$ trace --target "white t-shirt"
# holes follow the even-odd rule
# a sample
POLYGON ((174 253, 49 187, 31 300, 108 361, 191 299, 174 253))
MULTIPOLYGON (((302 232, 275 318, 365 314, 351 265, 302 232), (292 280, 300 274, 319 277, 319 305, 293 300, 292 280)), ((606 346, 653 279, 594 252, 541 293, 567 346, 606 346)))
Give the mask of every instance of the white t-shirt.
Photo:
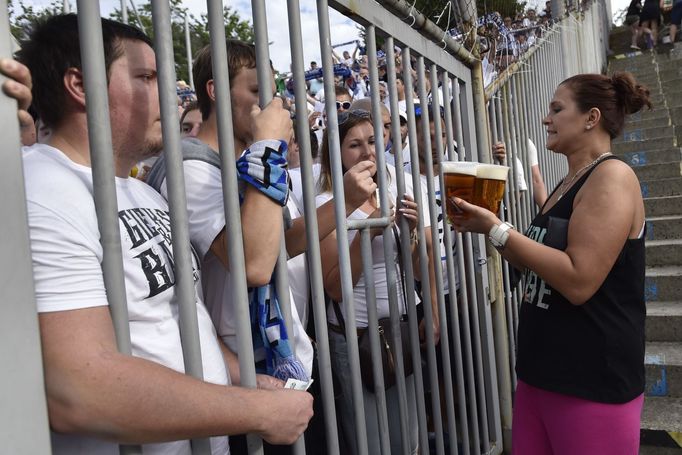
MULTIPOLYGON (((372 248, 373 274, 372 280, 375 291, 378 318, 389 317, 388 285, 387 280, 383 241, 382 235, 372 238, 372 248)), ((362 273, 353 290, 353 295, 356 323, 357 327, 366 327, 368 323, 367 310, 366 283, 364 273, 362 273)), ((389 194, 392 201, 396 201, 397 193, 395 168, 387 164, 389 183, 389 194)), ((319 207, 333 198, 333 193, 325 192, 316 197, 316 205, 319 207)), ((371 215, 357 208, 347 219, 366 219, 371 215)), ((395 272, 399 281, 399 261, 397 249, 394 241, 394 250, 392 254, 392 264, 396 267, 395 272)), ((402 305, 403 299, 403 289, 398 280, 397 293, 401 312, 406 312, 402 305)), ((339 324, 333 309, 328 309, 328 321, 335 325, 339 324)), ((409 195, 414 195, 411 179, 405 178, 405 190, 409 195)), ((350 246, 358 231, 352 229, 348 234, 348 241, 350 246)), ((345 320, 346 314, 344 306, 341 302, 340 308, 345 320)), ((425 211, 425 220, 428 220, 428 211, 425 211)))
MULTIPOLYGON (((227 346, 234 352, 238 351, 235 311, 234 286, 231 282, 232 275, 209 249, 212 243, 225 226, 222 184, 220 169, 213 165, 199 160, 183 160, 189 224, 190 239, 202 262, 202 278, 205 301, 218 334, 227 346)), ((294 334, 289 336, 297 357, 301 361, 309 377, 312 371, 313 350, 312 345, 303 328, 295 305, 291 305, 294 334)), ((200 141, 187 139, 182 141, 183 147, 196 146, 200 141)), ((265 358, 264 349, 259 349, 254 354, 257 362, 265 358)), ((161 194, 167 198, 166 179, 161 186, 161 194)), ((294 301, 290 292, 290 301, 294 301)), ((248 301, 241 304, 248 306, 248 301)))
MULTIPOLYGON (((439 178, 434 177, 435 202, 437 209, 438 232, 440 248, 441 266, 443 281, 443 290, 445 295, 449 294, 450 290, 447 267, 446 263, 447 255, 444 242, 444 221, 442 211, 442 198, 439 181, 439 178)), ((455 272, 456 288, 459 289, 460 283, 457 266, 457 255, 456 234, 452 226, 448 223, 446 223, 452 234, 452 250, 451 254, 455 262, 455 272)), ((422 190, 422 199, 424 205, 428 204, 428 190, 427 177, 424 175, 420 175, 422 190)), ((405 172, 411 174, 412 170, 411 165, 407 165, 405 172)))
MULTIPOLYGON (((60 151, 44 144, 23 148, 24 167, 37 307, 39 312, 66 311, 108 305, 105 291, 101 264, 103 255, 92 192, 92 173, 90 168, 76 164, 60 151)), ((133 355, 158 363, 179 372, 184 372, 184 367, 179 328, 168 206, 161 196, 145 183, 133 178, 116 178, 123 262, 133 355)), ((194 275, 197 286, 196 304, 205 381, 217 384, 229 384, 228 374, 209 315, 200 298, 199 273, 195 260, 194 275)), ((99 455, 120 453, 117 444, 89 437, 51 433, 53 454, 76 454, 99 455)), ((145 454, 191 454, 188 440, 167 443, 143 445, 145 454)), ((212 454, 229 454, 226 437, 212 438, 212 454)))

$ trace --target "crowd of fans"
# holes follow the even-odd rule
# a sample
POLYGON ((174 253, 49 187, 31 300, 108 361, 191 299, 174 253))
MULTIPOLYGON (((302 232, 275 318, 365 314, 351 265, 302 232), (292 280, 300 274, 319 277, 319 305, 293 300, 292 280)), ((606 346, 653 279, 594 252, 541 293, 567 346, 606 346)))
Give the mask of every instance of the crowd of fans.
POLYGON ((682 0, 645 0, 642 4, 642 0, 632 0, 627 9, 624 24, 630 27, 632 34, 631 49, 636 51, 644 48, 648 50, 658 46, 668 46, 675 43, 678 31, 682 22, 682 0), (659 32, 667 25, 669 34, 661 37, 659 32))

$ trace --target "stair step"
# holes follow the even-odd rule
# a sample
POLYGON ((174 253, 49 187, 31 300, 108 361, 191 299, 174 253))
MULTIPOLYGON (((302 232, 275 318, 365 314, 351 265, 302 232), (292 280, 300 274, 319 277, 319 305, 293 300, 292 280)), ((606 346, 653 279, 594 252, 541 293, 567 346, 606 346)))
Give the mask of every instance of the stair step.
POLYGON ((647 217, 646 222, 646 237, 647 241, 654 240, 659 240, 678 239, 682 238, 682 215, 675 215, 673 216, 651 217, 647 217))
POLYGON ((682 301, 682 267, 678 266, 661 266, 659 267, 647 267, 645 274, 645 297, 647 302, 656 301, 682 301))
POLYGON ((669 137, 651 139, 646 141, 639 141, 623 142, 619 143, 615 142, 612 145, 612 150, 615 153, 623 153, 639 151, 645 148, 648 150, 654 150, 675 147, 677 142, 673 136, 667 136, 669 137))
POLYGON ((646 240, 646 265, 649 267, 676 265, 682 265, 682 238, 677 239, 672 239, 650 240, 646 240))
POLYGON ((682 206, 682 196, 674 196, 652 197, 644 199, 645 209, 645 213, 649 216, 678 215, 682 206))
POLYGON ((646 348, 645 361, 646 389, 645 393, 649 396, 682 398, 682 343, 678 342, 646 342, 646 348))
POLYGON ((640 118, 633 120, 627 120, 624 126, 626 130, 630 130, 639 128, 644 129, 660 127, 668 126, 672 126, 668 113, 669 111, 666 109, 668 112, 662 111, 660 116, 656 118, 652 118, 644 120, 640 118))
POLYGON ((636 124, 630 124, 620 135, 620 136, 612 141, 613 144, 619 144, 631 142, 646 141, 654 139, 672 137, 675 132, 673 126, 665 125, 659 125, 648 129, 636 124))
POLYGON ((646 337, 646 341, 663 341, 672 342, 670 341, 682 342, 682 302, 647 302, 646 337))
POLYGON ((671 80, 678 79, 682 77, 682 68, 675 69, 667 69, 659 72, 659 76, 661 83, 664 83, 671 80))
POLYGON ((670 119, 670 110, 666 107, 660 107, 653 110, 646 110, 640 111, 631 115, 627 117, 625 124, 626 128, 631 128, 636 125, 641 121, 652 121, 657 120, 663 122, 657 126, 665 126, 670 124, 669 117, 670 119))
POLYGON ((682 431, 682 419, 679 418, 682 416, 682 398, 660 397, 645 397, 641 426, 642 430, 658 430, 680 432, 682 431))
POLYGON ((651 164, 668 163, 678 161, 682 161, 682 148, 675 147, 675 148, 656 150, 629 152, 617 155, 632 167, 638 167, 651 164))
MULTIPOLYGON (((674 178, 682 176, 682 164, 679 159, 668 162, 649 164, 633 167, 635 173, 640 181, 644 181, 661 179, 674 178)), ((627 152, 622 155, 634 157, 634 155, 627 155, 627 152)), ((629 153, 640 153, 640 151, 638 150, 629 153)), ((650 155, 646 155, 647 159, 650 155)))
POLYGON ((678 177, 672 177, 674 178, 662 179, 640 179, 640 185, 642 192, 643 198, 654 197, 674 196, 682 194, 682 178, 678 177))
MULTIPOLYGON (((662 447, 646 445, 641 445, 639 451, 639 455, 682 455, 682 450, 678 447, 662 447)), ((641 444, 645 443, 642 439, 641 444)))

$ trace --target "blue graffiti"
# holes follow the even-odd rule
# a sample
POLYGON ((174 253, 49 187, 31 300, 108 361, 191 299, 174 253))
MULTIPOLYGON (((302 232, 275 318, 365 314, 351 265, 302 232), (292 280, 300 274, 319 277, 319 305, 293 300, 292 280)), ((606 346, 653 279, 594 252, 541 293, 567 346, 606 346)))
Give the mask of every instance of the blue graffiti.
POLYGON ((648 301, 654 301, 658 299, 658 291, 657 284, 655 280, 651 278, 645 278, 645 299, 648 303, 648 301))
POLYGON ((641 128, 636 130, 624 132, 624 141, 626 142, 641 141, 643 140, 643 136, 641 128))
POLYGON ((646 395, 651 396, 668 396, 667 377, 665 363, 662 355, 649 355, 646 355, 645 362, 648 365, 658 365, 661 367, 656 370, 658 374, 647 374, 646 395))
POLYGON ((629 163, 631 166, 636 167, 642 166, 647 164, 647 156, 646 152, 639 151, 637 152, 630 152, 625 154, 625 161, 629 163))
POLYGON ((640 183, 642 197, 645 198, 649 197, 649 185, 646 183, 640 183))

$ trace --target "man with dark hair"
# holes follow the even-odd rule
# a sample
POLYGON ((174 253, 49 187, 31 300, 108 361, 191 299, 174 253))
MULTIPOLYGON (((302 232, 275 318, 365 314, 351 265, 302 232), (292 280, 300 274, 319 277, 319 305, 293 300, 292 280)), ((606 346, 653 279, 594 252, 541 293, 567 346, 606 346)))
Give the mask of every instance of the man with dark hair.
POLYGON ((229 452, 225 435, 255 431, 271 442, 291 443, 304 431, 311 414, 311 395, 289 390, 253 390, 230 386, 230 373, 234 379, 239 375, 236 359, 215 337, 208 313, 197 292, 196 306, 205 382, 185 375, 179 329, 168 206, 163 198, 143 183, 128 176, 134 164, 159 151, 162 145, 155 58, 147 36, 131 27, 102 18, 104 49, 108 78, 108 94, 123 263, 133 357, 118 353, 103 279, 100 237, 92 194, 92 177, 83 78, 79 54, 78 26, 76 15, 59 15, 37 24, 18 56, 34 75, 33 98, 38 115, 50 126, 52 133, 47 144, 36 144, 23 151, 36 300, 38 308, 49 415, 54 454, 117 454, 116 443, 145 444, 143 452, 158 454, 189 454, 191 446, 185 439, 215 436, 211 441, 213 455, 229 452))

